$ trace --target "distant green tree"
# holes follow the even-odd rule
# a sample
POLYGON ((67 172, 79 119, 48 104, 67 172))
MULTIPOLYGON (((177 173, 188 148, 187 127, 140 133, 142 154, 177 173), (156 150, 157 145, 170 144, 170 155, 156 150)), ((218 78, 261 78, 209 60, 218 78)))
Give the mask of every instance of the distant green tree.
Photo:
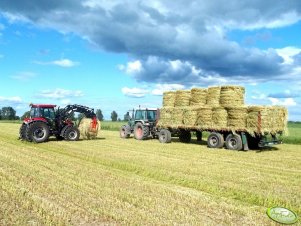
POLYGON ((112 121, 117 121, 118 115, 114 110, 111 114, 111 117, 112 121))
POLYGON ((25 120, 23 119, 28 118, 30 117, 30 111, 26 111, 21 117, 21 120, 25 120))
POLYGON ((1 111, 1 116, 3 120, 15 120, 16 116, 16 111, 11 107, 3 107, 1 111))
POLYGON ((103 121, 104 118, 101 110, 99 109, 96 110, 96 115, 98 120, 103 121))

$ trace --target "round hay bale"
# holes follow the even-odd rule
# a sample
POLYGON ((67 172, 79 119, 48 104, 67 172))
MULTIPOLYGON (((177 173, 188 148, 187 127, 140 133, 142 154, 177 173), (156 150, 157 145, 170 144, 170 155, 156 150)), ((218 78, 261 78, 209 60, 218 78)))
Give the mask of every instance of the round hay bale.
POLYGON ((166 127, 171 125, 172 123, 172 119, 173 109, 175 108, 171 107, 164 107, 160 109, 160 118, 157 124, 157 126, 162 127, 166 127))
POLYGON ((204 88, 194 88, 192 89, 191 90, 191 95, 190 102, 190 106, 200 105, 204 105, 206 104, 207 94, 208 90, 204 88))
POLYGON ((247 131, 251 134, 257 133, 261 133, 261 125, 259 125, 259 116, 261 113, 261 111, 265 109, 265 106, 248 106, 248 111, 247 109, 248 114, 247 116, 246 123, 247 131))
POLYGON ((168 92, 164 92, 163 95, 163 107, 174 107, 175 104, 176 92, 172 91, 166 91, 168 92))
POLYGON ((223 129, 227 128, 227 122, 228 114, 226 109, 222 107, 214 107, 212 110, 212 124, 213 128, 218 129, 223 129))
POLYGON ((196 125, 200 127, 201 128, 208 129, 212 128, 212 108, 208 106, 202 106, 198 108, 197 113, 197 120, 196 125))
POLYGON ((248 108, 246 107, 230 107, 232 108, 227 108, 228 117, 227 122, 227 126, 232 129, 234 130, 239 129, 244 129, 246 128, 246 124, 247 112, 248 108))
POLYGON ((240 86, 223 86, 221 87, 220 96, 220 105, 224 107, 244 106, 244 100, 245 88, 240 86))
POLYGON ((214 107, 218 107, 220 102, 220 95, 221 87, 209 87, 208 89, 207 98, 206 102, 208 106, 214 107))
POLYGON ((80 132, 80 138, 85 139, 94 139, 96 138, 101 127, 101 124, 99 120, 97 120, 97 124, 96 128, 92 128, 92 119, 88 118, 83 118, 80 122, 78 126, 78 128, 80 132))
POLYGON ((176 90, 175 105, 173 106, 178 107, 184 107, 189 106, 190 101, 191 91, 189 90, 178 90, 177 92, 176 90))
POLYGON ((186 107, 183 112, 183 120, 184 126, 188 127, 192 127, 196 125, 198 116, 198 112, 199 108, 198 106, 195 106, 191 107, 186 107))

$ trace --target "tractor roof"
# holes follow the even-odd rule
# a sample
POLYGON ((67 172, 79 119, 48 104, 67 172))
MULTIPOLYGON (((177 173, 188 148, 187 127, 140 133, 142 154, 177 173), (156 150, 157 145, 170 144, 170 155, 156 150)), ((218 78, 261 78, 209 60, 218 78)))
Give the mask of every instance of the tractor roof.
POLYGON ((56 107, 56 105, 48 104, 32 104, 29 106, 33 107, 48 108, 52 108, 56 107))

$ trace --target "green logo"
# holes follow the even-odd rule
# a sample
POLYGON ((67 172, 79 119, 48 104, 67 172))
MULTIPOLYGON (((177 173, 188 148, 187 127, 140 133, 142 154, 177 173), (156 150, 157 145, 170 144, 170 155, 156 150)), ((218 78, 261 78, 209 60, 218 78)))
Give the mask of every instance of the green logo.
POLYGON ((298 220, 298 218, 296 214, 292 211, 288 209, 281 207, 271 207, 273 208, 268 208, 267 213, 268 216, 273 220, 279 223, 286 224, 292 224, 297 222, 298 220))

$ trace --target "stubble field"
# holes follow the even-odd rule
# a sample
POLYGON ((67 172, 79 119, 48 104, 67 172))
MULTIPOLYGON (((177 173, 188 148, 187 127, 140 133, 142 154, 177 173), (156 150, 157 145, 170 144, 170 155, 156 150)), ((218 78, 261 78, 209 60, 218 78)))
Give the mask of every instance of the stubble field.
POLYGON ((138 141, 133 139, 121 140, 117 131, 101 131, 97 140, 83 140, 76 142, 57 141, 53 139, 46 143, 38 144, 17 141, 19 124, 7 123, 0 123, 0 225, 98 225, 105 224, 166 225, 177 224, 200 225, 276 225, 265 214, 268 207, 279 206, 287 207, 301 216, 301 145, 283 144, 273 148, 261 151, 237 152, 223 149, 217 150, 207 148, 205 142, 200 144, 195 141, 189 144, 178 143, 176 139, 170 144, 161 144, 156 140, 138 141))

